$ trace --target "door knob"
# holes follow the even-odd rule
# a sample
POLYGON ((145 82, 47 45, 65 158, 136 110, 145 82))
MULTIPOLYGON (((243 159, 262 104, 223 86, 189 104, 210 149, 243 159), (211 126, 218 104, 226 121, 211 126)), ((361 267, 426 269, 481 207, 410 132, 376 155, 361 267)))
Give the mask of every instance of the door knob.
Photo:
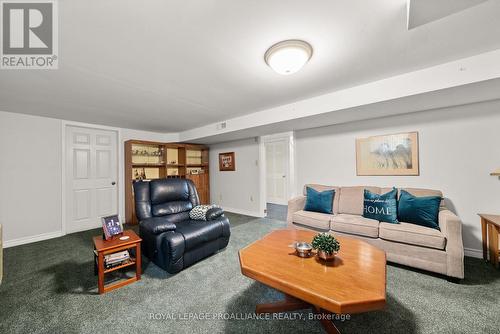
POLYGON ((117 183, 114 181, 110 183, 112 184, 110 185, 115 185, 117 183))

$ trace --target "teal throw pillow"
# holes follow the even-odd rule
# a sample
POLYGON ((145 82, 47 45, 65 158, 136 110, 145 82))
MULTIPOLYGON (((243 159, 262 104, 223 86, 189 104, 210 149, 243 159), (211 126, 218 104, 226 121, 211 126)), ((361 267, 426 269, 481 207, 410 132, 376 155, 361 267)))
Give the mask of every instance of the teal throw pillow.
POLYGON ((398 208, 398 217, 400 221, 437 229, 439 230, 438 218, 440 205, 442 198, 439 196, 433 196, 417 197, 401 189, 401 192, 398 208))
POLYGON ((397 190, 395 187, 393 190, 385 194, 380 195, 373 193, 368 190, 364 189, 364 204, 363 217, 372 219, 377 220, 381 222, 386 222, 395 224, 399 224, 397 217, 397 190))
POLYGON ((333 202, 333 199, 335 195, 335 190, 328 190, 320 192, 310 187, 306 187, 306 193, 307 197, 306 200, 306 204, 304 210, 329 214, 333 214, 332 206, 333 202))

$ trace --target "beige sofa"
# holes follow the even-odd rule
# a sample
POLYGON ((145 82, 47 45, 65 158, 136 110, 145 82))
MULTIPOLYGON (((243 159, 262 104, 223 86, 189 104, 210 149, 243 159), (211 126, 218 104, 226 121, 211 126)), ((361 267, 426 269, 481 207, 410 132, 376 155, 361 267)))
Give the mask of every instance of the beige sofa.
MULTIPOLYGON (((439 215, 439 230, 408 223, 392 224, 362 217, 364 197, 364 188, 381 195, 393 189, 367 186, 341 187, 311 184, 304 186, 304 195, 307 186, 311 187, 319 191, 334 189, 335 193, 333 204, 333 215, 314 212, 304 211, 306 196, 299 196, 288 202, 287 222, 290 227, 320 231, 330 231, 335 234, 356 237, 385 250, 388 261, 446 275, 452 278, 462 279, 464 275, 464 255, 462 237, 462 225, 460 220, 456 215, 446 208, 442 200, 439 215)), ((402 188, 415 196, 430 196, 437 195, 442 197, 441 191, 425 189, 402 188)))

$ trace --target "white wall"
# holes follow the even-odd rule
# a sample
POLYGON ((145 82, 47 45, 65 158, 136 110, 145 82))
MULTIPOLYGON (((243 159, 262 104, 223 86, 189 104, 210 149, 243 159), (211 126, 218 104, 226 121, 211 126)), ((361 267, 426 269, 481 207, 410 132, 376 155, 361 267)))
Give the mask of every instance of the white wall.
MULTIPOLYGON (((3 233, 4 247, 55 237, 62 235, 62 136, 63 124, 74 124, 80 126, 94 126, 89 124, 66 122, 62 120, 0 111, 0 222, 3 226, 3 233)), ((118 159, 119 173, 119 214, 124 218, 124 151, 124 141, 131 139, 158 141, 178 141, 178 134, 167 134, 116 128, 120 136, 118 159)))
POLYGON ((372 120, 362 121, 296 132, 297 176, 297 191, 300 192, 304 183, 317 183, 335 185, 409 186, 442 190, 450 208, 463 219, 464 247, 474 250, 481 250, 481 238, 478 212, 500 213, 500 180, 488 174, 500 165, 500 101, 496 101, 438 110, 372 120), (419 131, 420 176, 396 176, 392 177, 378 176, 356 176, 355 139, 359 137, 403 132, 406 131, 419 131))
MULTIPOLYGON (((490 176, 489 173, 500 166, 500 100, 469 105, 370 120, 347 123, 333 126, 297 131, 295 135, 296 147, 296 192, 301 194, 303 185, 307 183, 317 183, 335 185, 364 185, 429 188, 443 191, 448 207, 459 215, 464 224, 463 228, 464 244, 468 255, 481 256, 481 235, 479 219, 477 213, 483 212, 500 214, 500 178, 490 176), (407 131, 419 131, 420 176, 356 176, 355 138, 375 135, 397 133, 407 131)), ((246 213, 254 212, 255 217, 259 215, 258 195, 260 191, 258 170, 254 161, 259 158, 259 144, 253 139, 211 145, 211 194, 213 202, 218 202, 227 208, 246 213), (218 172, 218 152, 236 151, 237 172, 218 172), (254 202, 249 201, 249 197, 255 193, 254 202), (219 201, 221 193, 223 201, 219 201)))
POLYGON ((44 235, 48 237, 60 235, 61 225, 61 121, 54 119, 0 112, 0 222, 3 226, 3 238, 7 245, 9 241, 28 238, 34 236, 44 235))
POLYGON ((223 143, 210 146, 210 184, 211 202, 223 206, 225 210, 233 212, 257 216, 261 216, 260 212, 259 159, 259 145, 254 138, 223 143), (219 171, 218 160, 218 154, 225 152, 235 152, 236 167, 236 171, 219 171))
MULTIPOLYGON (((476 250, 481 249, 478 212, 500 213, 500 178, 489 176, 489 172, 500 166, 500 100, 458 107, 416 113, 300 131, 296 131, 296 191, 300 194, 303 184, 311 182, 340 185, 355 185, 404 186, 433 188, 442 190, 450 207, 464 220, 464 243, 466 248, 476 250), (355 138, 403 131, 418 131, 420 147, 420 176, 410 177, 357 177, 355 166, 355 138)), ((4 240, 6 245, 37 240, 38 236, 49 237, 60 235, 62 223, 61 212, 61 136, 62 120, 0 112, 0 222, 4 227, 4 240)), ((230 211, 259 216, 260 189, 259 170, 259 144, 253 138, 211 145, 210 156, 211 201, 220 204, 230 211), (218 153, 234 151, 236 155, 236 172, 219 172, 218 167, 218 153)), ((121 135, 119 159, 120 191, 120 212, 123 216, 123 141, 130 139, 169 141, 179 140, 175 134, 163 134, 125 129, 118 129, 121 135)))

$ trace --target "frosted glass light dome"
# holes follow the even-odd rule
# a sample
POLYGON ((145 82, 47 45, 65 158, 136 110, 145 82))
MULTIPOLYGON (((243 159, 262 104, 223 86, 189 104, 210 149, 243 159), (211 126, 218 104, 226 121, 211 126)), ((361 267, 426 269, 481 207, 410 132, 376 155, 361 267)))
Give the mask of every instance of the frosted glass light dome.
POLYGON ((267 64, 276 72, 283 75, 289 75, 297 72, 308 62, 312 55, 312 49, 311 45, 304 41, 298 40, 287 40, 275 44, 267 50, 264 57, 267 64))

